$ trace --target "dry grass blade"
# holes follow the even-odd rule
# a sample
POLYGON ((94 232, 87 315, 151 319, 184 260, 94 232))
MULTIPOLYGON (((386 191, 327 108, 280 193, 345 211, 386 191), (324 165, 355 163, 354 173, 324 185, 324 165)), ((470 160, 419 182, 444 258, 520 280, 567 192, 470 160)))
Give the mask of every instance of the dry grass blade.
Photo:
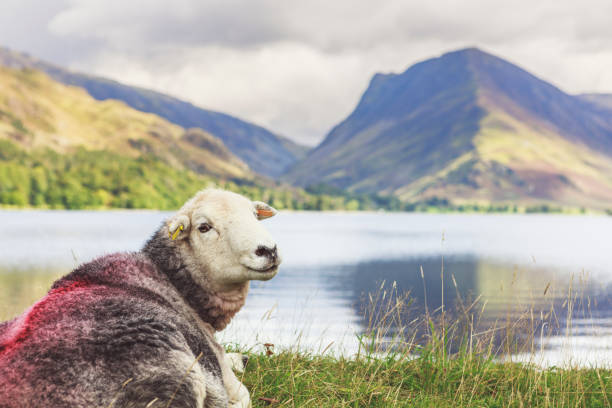
POLYGON ((269 404, 276 404, 280 403, 280 401, 276 399, 264 397, 259 397, 258 400, 261 401, 265 402, 269 404))
POLYGON ((187 369, 180 382, 171 396, 165 408, 169 408, 180 388, 183 384, 185 380, 193 368, 199 361, 203 356, 203 352, 200 352, 200 353, 195 359, 189 368, 187 369))
POLYGON ((129 383, 133 381, 133 378, 130 378, 124 382, 121 387, 115 394, 113 398, 107 408, 111 408, 115 403, 118 398, 120 393, 129 383))

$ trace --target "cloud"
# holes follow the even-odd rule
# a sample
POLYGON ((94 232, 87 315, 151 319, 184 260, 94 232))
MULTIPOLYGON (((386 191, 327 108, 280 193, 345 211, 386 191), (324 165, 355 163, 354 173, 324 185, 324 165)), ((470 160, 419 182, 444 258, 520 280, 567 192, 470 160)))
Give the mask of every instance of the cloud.
POLYGON ((46 0, 4 0, 5 15, 29 13, 25 18, 0 18, 0 34, 9 34, 9 44, 76 69, 111 77, 121 81, 170 93, 207 108, 231 113, 308 144, 318 142, 329 129, 351 112, 374 72, 401 72, 413 63, 459 47, 478 46, 518 64, 567 91, 612 91, 612 50, 609 46, 612 39, 612 26, 607 19, 612 13, 612 3, 606 0, 587 0, 583 2, 553 0, 502 2, 486 0, 439 0, 432 2, 393 0, 374 2, 367 0, 304 1, 237 0, 46 0), (31 32, 24 32, 18 21, 30 22, 31 32))
POLYGON ((460 37, 485 38, 490 41, 513 41, 540 17, 512 4, 498 4, 486 0, 466 1, 409 2, 401 0, 386 1, 375 4, 369 1, 339 0, 282 1, 262 0, 239 1, 231 0, 209 0, 204 2, 196 0, 133 0, 128 2, 121 0, 72 0, 69 7, 57 14, 48 25, 54 34, 96 38, 106 41, 108 46, 120 48, 154 43, 159 46, 180 45, 214 45, 235 48, 253 47, 279 42, 296 42, 327 51, 341 51, 349 49, 365 50, 375 48, 383 42, 394 44, 420 40, 451 40, 460 37), (505 26, 500 30, 500 22, 505 26))
POLYGON ((244 50, 215 46, 169 50, 161 55, 141 59, 113 54, 103 54, 93 63, 92 70, 131 83, 182 97, 204 108, 218 110, 251 120, 285 135, 292 136, 304 143, 311 144, 353 107, 368 81, 369 73, 364 71, 363 61, 360 56, 348 53, 331 56, 309 46, 293 43, 276 43, 267 47, 244 50))

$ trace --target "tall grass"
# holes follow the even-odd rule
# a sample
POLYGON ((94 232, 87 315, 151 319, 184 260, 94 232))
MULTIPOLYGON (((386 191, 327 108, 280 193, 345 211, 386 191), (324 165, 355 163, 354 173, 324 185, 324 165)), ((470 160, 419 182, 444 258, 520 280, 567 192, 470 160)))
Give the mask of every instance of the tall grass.
MULTIPOLYGON (((571 366, 542 368, 538 360, 548 337, 562 333, 569 338, 572 334, 572 316, 576 314, 585 317, 591 314, 592 299, 585 295, 586 277, 572 278, 567 286, 565 299, 552 301, 546 307, 535 302, 529 307, 519 311, 508 311, 505 318, 491 321, 485 317, 486 303, 479 298, 469 299, 461 296, 451 273, 458 300, 452 309, 443 303, 432 310, 425 301, 425 315, 415 317, 411 310, 414 306, 409 293, 399 293, 395 284, 381 284, 379 292, 368 296, 369 301, 365 313, 368 324, 364 333, 358 336, 359 350, 354 356, 309 353, 298 350, 282 350, 278 354, 249 352, 250 360, 242 379, 250 390, 254 406, 325 407, 515 407, 609 407, 612 396, 612 370, 571 366), (521 355, 521 362, 517 362, 516 355, 521 355)), ((550 282, 543 291, 545 296, 555 290, 550 282)))

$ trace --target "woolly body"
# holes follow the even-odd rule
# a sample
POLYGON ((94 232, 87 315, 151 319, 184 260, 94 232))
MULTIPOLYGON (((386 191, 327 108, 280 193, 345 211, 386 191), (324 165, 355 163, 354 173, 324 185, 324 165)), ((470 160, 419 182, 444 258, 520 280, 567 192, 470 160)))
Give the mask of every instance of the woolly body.
POLYGON ((0 407, 88 407, 92 406, 137 407, 162 407, 173 397, 172 407, 220 407, 249 405, 248 390, 235 378, 222 347, 214 340, 214 331, 223 329, 244 303, 250 279, 271 279, 280 261, 276 253, 262 257, 260 248, 274 245, 257 220, 257 207, 271 208, 262 203, 253 203, 241 196, 217 190, 205 190, 188 202, 153 235, 141 252, 108 255, 83 265, 55 283, 47 295, 16 319, 0 324, 0 407), (201 225, 204 221, 213 225, 216 234, 203 233, 193 226, 201 225), (184 227, 175 241, 167 237, 176 231, 177 219, 184 227))

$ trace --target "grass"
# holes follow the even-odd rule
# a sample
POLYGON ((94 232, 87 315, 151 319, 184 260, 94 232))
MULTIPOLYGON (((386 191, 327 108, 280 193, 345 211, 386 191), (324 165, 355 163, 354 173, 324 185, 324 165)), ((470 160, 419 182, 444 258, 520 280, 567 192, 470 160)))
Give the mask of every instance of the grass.
POLYGON ((507 362, 503 363, 465 350, 451 357, 445 356, 441 349, 429 344, 414 359, 407 355, 372 358, 365 356, 354 359, 339 357, 310 355, 293 352, 282 352, 278 355, 252 354, 242 380, 249 389, 255 407, 275 406, 306 407, 511 407, 609 407, 612 396, 612 379, 610 370, 592 369, 564 369, 552 368, 544 370, 529 365, 507 362))
MULTIPOLYGON (((380 293, 371 299, 370 311, 366 314, 370 327, 359 339, 359 349, 356 355, 348 357, 323 353, 313 354, 295 350, 284 350, 275 354, 269 344, 264 352, 245 351, 250 360, 241 379, 250 391, 254 407, 278 406, 287 407, 609 407, 612 399, 612 370, 574 366, 544 368, 534 363, 518 362, 511 357, 519 353, 530 357, 536 363, 544 326, 548 328, 548 334, 553 334, 551 327, 557 322, 556 333, 570 331, 572 318, 565 319, 566 327, 559 327, 559 311, 552 309, 536 318, 534 308, 503 322, 495 322, 485 330, 479 322, 484 308, 478 301, 459 300, 457 313, 448 313, 444 305, 404 324, 411 302, 408 295, 397 293, 395 286, 386 290, 383 283, 380 293)), ((563 306, 569 317, 578 311, 577 304, 581 303, 580 288, 570 288, 563 306)))

